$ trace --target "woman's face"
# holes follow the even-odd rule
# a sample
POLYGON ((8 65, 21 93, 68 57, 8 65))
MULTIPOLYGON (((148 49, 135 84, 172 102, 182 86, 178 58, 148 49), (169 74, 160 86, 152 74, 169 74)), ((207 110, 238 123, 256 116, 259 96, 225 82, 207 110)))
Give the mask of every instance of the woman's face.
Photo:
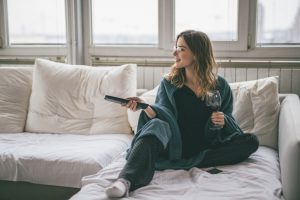
POLYGON ((173 54, 175 58, 175 64, 174 64, 176 68, 184 68, 189 67, 193 65, 195 61, 194 60, 194 56, 192 52, 188 47, 183 37, 179 37, 177 41, 176 47, 177 47, 173 52, 173 54))

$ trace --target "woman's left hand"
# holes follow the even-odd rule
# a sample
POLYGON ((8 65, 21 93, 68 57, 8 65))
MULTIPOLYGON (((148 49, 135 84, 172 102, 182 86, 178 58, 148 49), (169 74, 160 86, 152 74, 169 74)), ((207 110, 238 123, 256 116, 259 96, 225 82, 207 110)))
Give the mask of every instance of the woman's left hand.
POLYGON ((223 127, 225 125, 224 114, 223 112, 213 112, 211 116, 211 119, 214 124, 221 125, 223 127))

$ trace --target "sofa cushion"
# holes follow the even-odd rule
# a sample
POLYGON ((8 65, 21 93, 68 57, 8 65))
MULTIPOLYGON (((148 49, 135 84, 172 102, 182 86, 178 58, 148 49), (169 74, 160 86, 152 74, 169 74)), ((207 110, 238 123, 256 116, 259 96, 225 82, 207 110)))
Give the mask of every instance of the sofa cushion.
POLYGON ((26 126, 26 131, 31 132, 67 133, 74 134, 92 134, 115 133, 131 133, 131 129, 128 121, 126 108, 114 103, 104 100, 104 95, 108 94, 121 97, 133 96, 136 92, 136 64, 128 64, 117 67, 97 67, 63 64, 41 59, 36 59, 33 76, 32 90, 26 126))
POLYGON ((278 117, 280 106, 278 94, 278 77, 270 77, 251 81, 240 82, 234 83, 230 83, 233 92, 234 98, 234 106, 233 115, 244 132, 253 133, 257 135, 260 143, 260 145, 264 145, 273 148, 277 149, 277 137, 278 121, 278 117))
POLYGON ((0 129, 0 133, 10 133, 23 132, 27 115, 28 105, 30 95, 31 91, 32 77, 32 67, 1 67, 0 70, 0 129))
POLYGON ((234 106, 233 113, 232 113, 235 118, 237 122, 244 131, 248 132, 248 130, 251 130, 254 126, 254 115, 252 107, 253 106, 252 103, 250 94, 250 90, 247 89, 243 86, 242 86, 233 91, 234 99, 234 106))
MULTIPOLYGON (((139 116, 142 110, 139 110, 134 112, 129 109, 127 110, 128 114, 128 119, 131 127, 135 134, 137 131, 137 127, 139 116)), ((158 86, 155 87, 155 88, 142 94, 140 97, 143 100, 147 103, 150 104, 154 104, 158 89, 158 86)))
MULTIPOLYGON (((111 134, 89 135, 59 134, 42 134, 25 132, 27 133, 5 134, 0 134, 0 180, 17 181, 24 181, 38 184, 80 188, 82 177, 94 174, 111 163, 115 159, 128 148, 132 139, 132 135, 126 134, 111 134)), ((0 199, 3 200, 2 196, 0 194, 0 199)))

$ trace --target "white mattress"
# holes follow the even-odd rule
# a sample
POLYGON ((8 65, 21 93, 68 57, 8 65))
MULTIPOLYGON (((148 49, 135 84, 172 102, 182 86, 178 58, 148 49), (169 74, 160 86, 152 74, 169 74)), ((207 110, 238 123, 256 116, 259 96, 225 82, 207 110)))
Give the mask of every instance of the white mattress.
POLYGON ((17 133, 19 134, 0 134, 0 180, 19 181, 25 181, 33 183, 51 185, 81 188, 81 178, 85 176, 97 173, 101 169, 111 163, 113 159, 126 150, 130 144, 132 137, 131 135, 121 134, 87 135, 53 134, 17 133))
MULTIPOLYGON (((235 165, 225 166, 218 166, 223 172, 216 174, 209 174, 205 169, 193 168, 187 171, 183 170, 168 170, 156 172, 152 181, 149 185, 141 188, 131 193, 129 198, 122 198, 133 200, 157 200, 176 199, 197 200, 201 199, 210 200, 241 200, 248 199, 271 200, 283 199, 282 194, 278 156, 277 152, 267 147, 260 147, 257 152, 244 162, 235 165)), ((112 183, 116 178, 125 162, 124 157, 119 159, 100 171, 94 175, 83 177, 83 186, 81 190, 70 199, 72 200, 102 200, 107 199, 104 192, 104 188, 112 183)))

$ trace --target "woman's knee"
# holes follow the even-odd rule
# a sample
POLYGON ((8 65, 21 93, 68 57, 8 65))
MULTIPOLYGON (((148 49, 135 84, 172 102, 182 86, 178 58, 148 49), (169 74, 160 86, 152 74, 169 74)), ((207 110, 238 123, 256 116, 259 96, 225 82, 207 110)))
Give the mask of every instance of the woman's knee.
POLYGON ((136 141, 135 146, 142 146, 143 148, 155 146, 159 146, 162 145, 160 141, 157 137, 157 136, 149 134, 150 135, 146 135, 141 137, 136 141))
POLYGON ((245 137, 247 137, 244 148, 245 148, 246 152, 246 155, 247 153, 249 157, 252 153, 256 152, 259 146, 259 141, 256 135, 255 135, 251 133, 247 133, 245 137))
POLYGON ((253 144, 254 146, 258 146, 259 144, 259 143, 258 139, 256 135, 251 133, 246 133, 242 134, 235 136, 234 141, 238 143, 244 143, 253 144))
POLYGON ((250 146, 254 148, 252 149, 255 149, 255 151, 257 150, 259 146, 259 142, 258 137, 254 134, 250 133, 245 134, 247 135, 249 139, 248 140, 250 146))
POLYGON ((251 133, 244 133, 246 134, 242 134, 236 137, 234 142, 240 146, 247 151, 247 153, 251 154, 257 150, 259 146, 259 141, 256 135, 251 133))

